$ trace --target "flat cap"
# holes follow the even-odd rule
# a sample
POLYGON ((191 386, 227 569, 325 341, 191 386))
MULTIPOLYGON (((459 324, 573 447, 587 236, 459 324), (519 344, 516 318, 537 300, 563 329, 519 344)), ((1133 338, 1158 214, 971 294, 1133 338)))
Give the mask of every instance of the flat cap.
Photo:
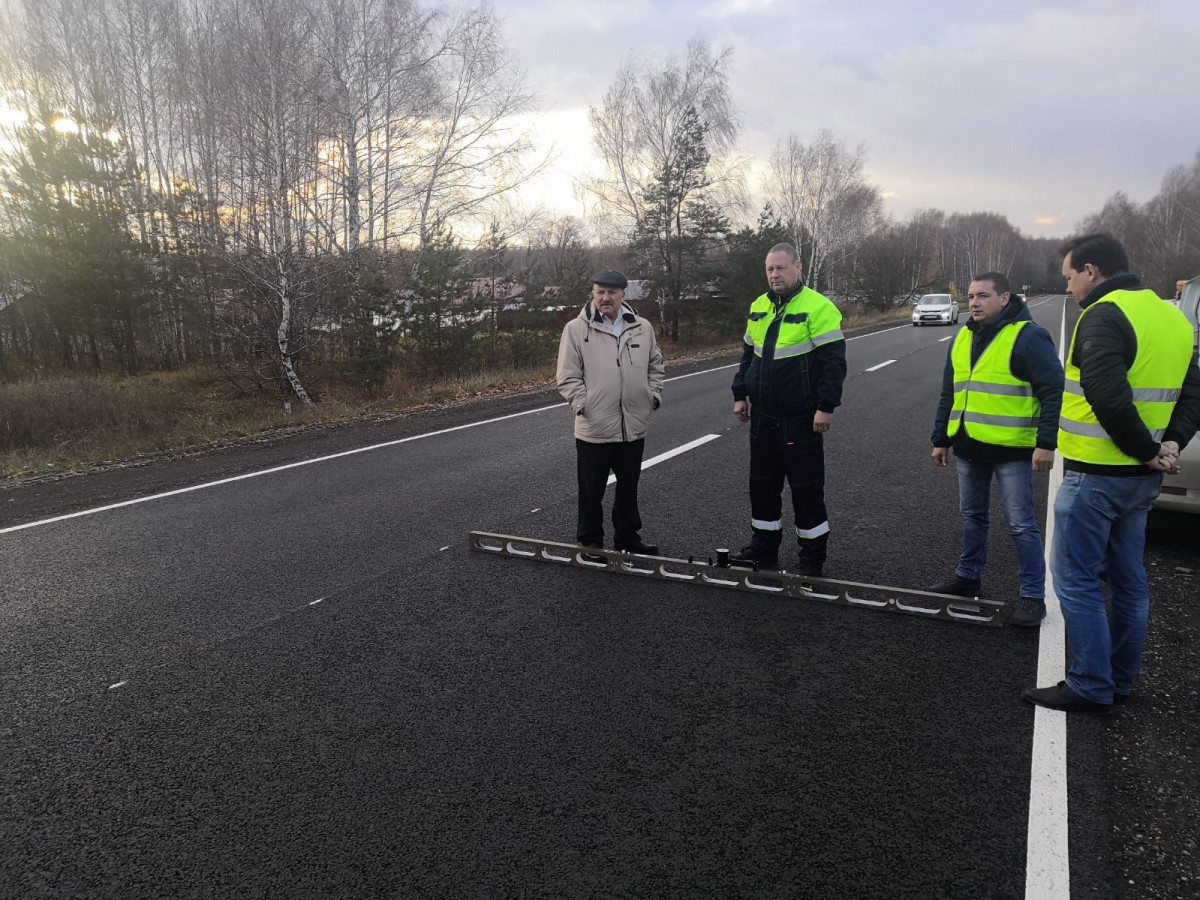
POLYGON ((625 276, 616 270, 603 270, 594 274, 591 279, 592 283, 604 286, 613 287, 623 289, 627 287, 628 282, 625 276))

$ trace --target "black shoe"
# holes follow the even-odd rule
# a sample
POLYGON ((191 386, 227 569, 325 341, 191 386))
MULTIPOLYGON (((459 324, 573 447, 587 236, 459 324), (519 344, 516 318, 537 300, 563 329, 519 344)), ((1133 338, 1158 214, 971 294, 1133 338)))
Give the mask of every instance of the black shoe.
POLYGON ((1006 624, 1021 627, 1036 627, 1040 625, 1046 614, 1046 609, 1044 599, 1036 598, 1021 597, 1017 609, 1008 620, 1006 624))
MULTIPOLYGON (((583 561, 595 563, 607 563, 608 559, 604 554, 586 553, 579 554, 583 561)), ((593 548, 602 549, 603 545, 595 542, 586 542, 582 546, 593 548)))
POLYGON ((615 543, 615 549, 621 551, 654 556, 658 554, 659 550, 659 546, 646 543, 638 536, 628 541, 615 543))
POLYGON ((1113 699, 1113 704, 1122 704, 1126 703, 1129 699, 1130 695, 1114 692, 1113 699))
POLYGON ((821 577, 823 569, 823 562, 819 561, 807 560, 801 558, 798 563, 798 573, 803 576, 814 577, 821 577))
POLYGON ((739 551, 730 554, 730 562, 735 565, 750 566, 756 564, 762 567, 773 567, 777 565, 778 559, 778 550, 764 550, 752 544, 744 547, 739 551))
POLYGON ((973 598, 981 596, 981 581, 977 579, 968 579, 955 575, 952 579, 938 583, 929 588, 929 592, 973 598))
POLYGON ((1100 715, 1108 715, 1113 704, 1103 704, 1086 699, 1067 686, 1065 681, 1061 681, 1051 687, 1026 689, 1022 694, 1022 700, 1047 708, 1069 712, 1079 712, 1100 715))

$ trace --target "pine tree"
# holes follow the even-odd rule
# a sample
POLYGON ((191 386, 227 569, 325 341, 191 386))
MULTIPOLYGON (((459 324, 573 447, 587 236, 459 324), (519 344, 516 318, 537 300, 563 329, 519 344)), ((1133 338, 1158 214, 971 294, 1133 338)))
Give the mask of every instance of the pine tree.
POLYGON ((114 362, 121 373, 134 373, 140 368, 139 343, 146 338, 145 315, 153 295, 153 275, 148 247, 132 229, 131 211, 137 208, 141 187, 138 173, 112 128, 86 121, 71 122, 45 111, 36 120, 17 130, 8 165, 0 169, 0 213, 9 224, 3 246, 6 265, 42 348, 42 364, 67 368, 90 367, 99 372, 114 362))
POLYGON ((713 250, 721 244, 730 222, 710 202, 707 191, 712 185, 707 172, 710 157, 706 147, 707 128, 693 107, 689 107, 667 161, 644 195, 643 214, 630 248, 639 260, 643 260, 652 274, 649 280, 658 297, 663 316, 662 327, 665 335, 668 320, 672 339, 678 341, 680 310, 686 298, 702 298, 713 275, 711 266, 713 250))

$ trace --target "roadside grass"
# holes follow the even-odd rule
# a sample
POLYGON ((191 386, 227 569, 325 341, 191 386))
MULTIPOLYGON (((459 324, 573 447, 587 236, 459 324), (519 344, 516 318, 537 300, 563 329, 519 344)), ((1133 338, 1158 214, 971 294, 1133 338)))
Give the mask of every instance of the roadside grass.
MULTIPOLYGON (((311 410, 292 402, 290 413, 284 411, 279 396, 266 391, 248 392, 218 370, 193 369, 131 377, 56 375, 0 384, 0 478, 56 472, 102 462, 205 445, 316 424, 325 424, 427 408, 518 389, 553 385, 554 362, 548 359, 543 365, 478 373, 448 378, 424 378, 396 370, 374 386, 329 370, 312 372, 311 383, 320 401, 311 410)), ((849 313, 842 322, 847 331, 908 319, 905 309, 882 314, 849 313)), ((676 347, 664 342, 663 351, 668 360, 738 350, 739 344, 676 347)))

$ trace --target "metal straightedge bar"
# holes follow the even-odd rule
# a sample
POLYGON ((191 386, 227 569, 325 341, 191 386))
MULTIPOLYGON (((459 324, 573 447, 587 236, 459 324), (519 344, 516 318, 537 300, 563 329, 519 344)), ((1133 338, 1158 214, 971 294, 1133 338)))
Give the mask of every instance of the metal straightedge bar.
POLYGON ((543 562, 691 584, 746 591, 762 595, 813 600, 825 603, 989 626, 1000 626, 1004 622, 1002 602, 893 587, 805 576, 784 571, 755 570, 736 566, 715 567, 708 559, 692 557, 687 560, 636 554, 494 533, 471 531, 469 535, 470 550, 499 556, 543 562))

